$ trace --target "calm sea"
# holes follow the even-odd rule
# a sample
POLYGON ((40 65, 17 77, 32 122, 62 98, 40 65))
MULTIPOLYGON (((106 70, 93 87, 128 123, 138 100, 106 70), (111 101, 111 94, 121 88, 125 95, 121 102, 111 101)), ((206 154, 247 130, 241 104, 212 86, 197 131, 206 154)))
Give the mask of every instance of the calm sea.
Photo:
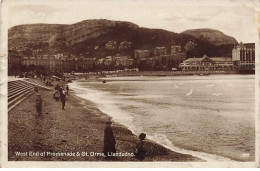
POLYGON ((255 86, 254 75, 212 75, 208 76, 189 76, 167 77, 128 77, 106 78, 107 82, 105 84, 100 81, 94 82, 87 82, 83 80, 76 81, 70 84, 71 89, 75 91, 76 95, 83 98, 94 102, 101 111, 113 117, 114 120, 127 126, 136 134, 143 132, 147 134, 149 139, 153 140, 175 151, 199 157, 209 161, 214 160, 226 161, 231 160, 253 161, 255 154, 255 94, 255 86))

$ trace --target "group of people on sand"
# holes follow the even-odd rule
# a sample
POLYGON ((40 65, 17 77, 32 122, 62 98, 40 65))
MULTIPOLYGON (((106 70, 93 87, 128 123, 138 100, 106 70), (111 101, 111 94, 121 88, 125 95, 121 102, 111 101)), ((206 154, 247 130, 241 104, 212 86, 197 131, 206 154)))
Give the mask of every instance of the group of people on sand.
MULTIPOLYGON (((66 89, 66 90, 65 92, 62 86, 61 87, 57 84, 55 88, 54 95, 53 95, 55 100, 58 101, 60 98, 62 105, 62 109, 65 110, 66 94, 67 96, 69 91, 69 87, 67 84, 66 89)), ((39 115, 43 114, 42 113, 42 99, 40 94, 38 93, 39 89, 36 85, 34 89, 34 90, 37 94, 36 100, 35 103, 36 110, 39 115)))
POLYGON ((53 86, 52 81, 53 83, 53 79, 52 79, 49 77, 44 76, 43 75, 42 80, 45 84, 47 86, 53 86))
POLYGON ((46 84, 46 86, 53 86, 52 82, 51 81, 47 81, 46 84))
MULTIPOLYGON (((106 122, 106 127, 104 131, 104 149, 103 151, 106 157, 109 158, 113 158, 113 155, 110 154, 116 153, 116 142, 111 125, 112 123, 110 119, 106 122)), ((136 150, 134 154, 136 159, 142 161, 140 160, 144 160, 146 155, 146 151, 144 148, 144 139, 146 138, 146 134, 142 133, 139 136, 139 141, 136 146, 136 150)), ((62 109, 65 110, 65 108, 66 94, 67 96, 69 91, 69 87, 67 84, 66 89, 66 91, 64 91, 63 86, 59 86, 59 84, 57 84, 55 88, 54 95, 53 95, 55 100, 58 101, 60 98, 62 105, 62 109)), ((36 101, 36 109, 38 114, 41 115, 42 113, 42 100, 41 96, 38 92, 39 90, 37 86, 34 89, 34 90, 37 94, 36 101)))
MULTIPOLYGON (((112 155, 110 154, 116 153, 116 147, 115 149, 116 141, 111 127, 112 121, 111 123, 110 118, 106 123, 106 127, 104 131, 104 149, 103 151, 106 157, 110 158, 112 155)), ((146 150, 144 148, 144 139, 146 138, 146 134, 142 133, 139 136, 139 141, 136 146, 136 150, 134 154, 136 159, 140 160, 140 161, 145 159, 146 154, 146 150)))
POLYGON ((55 88, 54 95, 53 95, 55 100, 58 101, 60 98, 62 105, 62 109, 65 110, 66 94, 67 96, 69 91, 69 87, 67 84, 66 88, 66 92, 63 87, 64 86, 59 86, 59 84, 57 84, 55 88))

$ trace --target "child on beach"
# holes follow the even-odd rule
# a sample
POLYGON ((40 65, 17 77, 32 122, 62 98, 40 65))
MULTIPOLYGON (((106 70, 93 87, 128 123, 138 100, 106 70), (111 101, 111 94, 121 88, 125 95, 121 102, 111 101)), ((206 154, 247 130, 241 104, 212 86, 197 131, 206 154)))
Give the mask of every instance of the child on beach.
POLYGON ((42 99, 40 94, 37 94, 36 101, 36 109, 38 114, 42 114, 42 99))
POLYGON ((60 92, 57 90, 55 90, 54 93, 54 98, 57 102, 59 100, 60 96, 60 92))

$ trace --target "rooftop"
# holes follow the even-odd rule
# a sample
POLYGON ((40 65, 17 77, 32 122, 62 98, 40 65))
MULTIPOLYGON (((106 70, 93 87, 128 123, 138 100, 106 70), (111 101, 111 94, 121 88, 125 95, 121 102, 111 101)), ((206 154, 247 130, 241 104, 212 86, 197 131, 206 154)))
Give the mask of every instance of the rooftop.
POLYGON ((205 55, 203 57, 199 58, 189 58, 184 61, 187 62, 195 62, 200 61, 207 58, 211 60, 216 62, 217 61, 232 61, 232 58, 230 57, 209 57, 205 55))

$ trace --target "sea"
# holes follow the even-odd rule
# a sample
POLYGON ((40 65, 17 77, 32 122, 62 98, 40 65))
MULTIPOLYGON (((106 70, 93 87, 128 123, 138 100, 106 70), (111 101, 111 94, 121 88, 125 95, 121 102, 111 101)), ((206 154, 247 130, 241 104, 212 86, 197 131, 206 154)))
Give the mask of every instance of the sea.
POLYGON ((95 81, 87 81, 83 79, 70 83, 70 89, 73 89, 77 96, 95 103, 98 109, 110 116, 115 121, 127 126, 134 134, 138 135, 143 132, 147 134, 147 138, 168 148, 176 152, 187 154, 209 161, 255 161, 255 75, 209 75, 207 76, 182 76, 162 77, 158 76, 116 77, 105 78, 95 81), (106 79, 106 83, 101 82, 106 79))

